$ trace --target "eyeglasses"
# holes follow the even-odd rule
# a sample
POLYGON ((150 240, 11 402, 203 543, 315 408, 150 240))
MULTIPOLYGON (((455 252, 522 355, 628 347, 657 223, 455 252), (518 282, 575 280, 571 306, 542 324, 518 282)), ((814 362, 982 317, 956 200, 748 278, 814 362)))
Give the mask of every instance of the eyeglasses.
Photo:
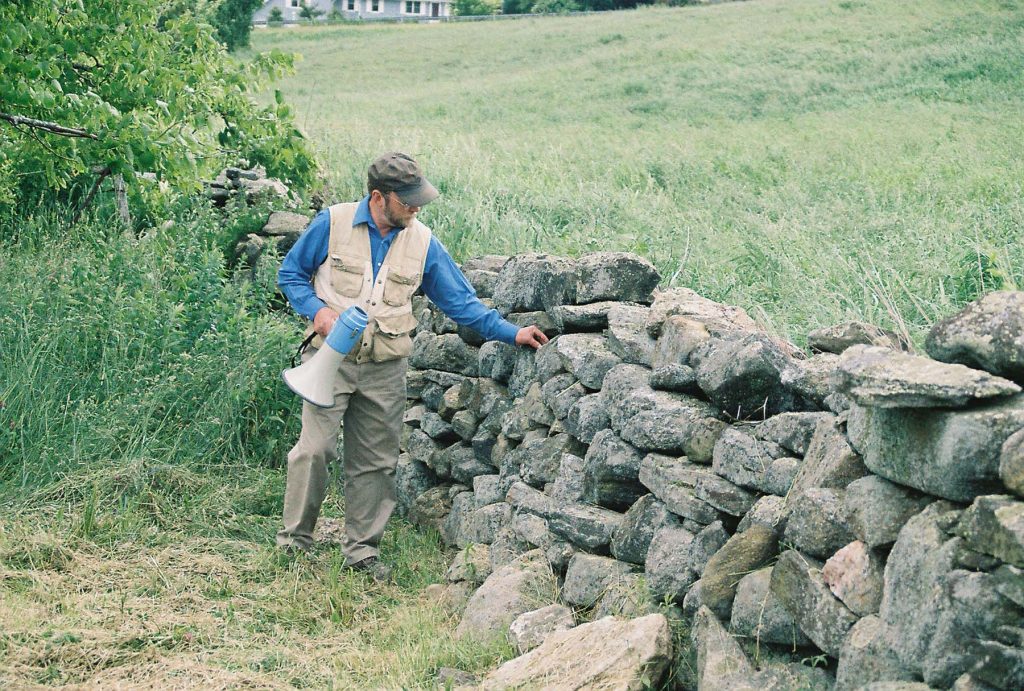
POLYGON ((399 199, 396 193, 392 192, 388 192, 387 195, 393 195, 394 201, 406 211, 418 210, 422 207, 406 204, 399 199))

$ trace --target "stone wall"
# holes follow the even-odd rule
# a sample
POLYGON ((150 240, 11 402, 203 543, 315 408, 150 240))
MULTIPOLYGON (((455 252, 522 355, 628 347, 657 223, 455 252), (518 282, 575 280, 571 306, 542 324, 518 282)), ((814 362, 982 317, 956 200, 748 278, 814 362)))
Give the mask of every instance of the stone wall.
POLYGON ((902 682, 885 688, 1024 688, 1024 394, 1024 306, 1023 293, 994 293, 936 327, 927 341, 931 358, 911 354, 897 336, 865 324, 848 324, 810 334, 813 357, 769 335, 741 309, 712 302, 686 289, 655 290, 660 278, 650 263, 632 254, 598 253, 572 259, 547 255, 478 258, 462 267, 480 295, 516 324, 538 324, 552 340, 537 352, 489 341, 449 320, 420 297, 414 302, 419 322, 408 380, 409 404, 398 479, 401 513, 461 549, 438 596, 462 613, 461 634, 509 634, 524 654, 483 680, 484 686, 530 685, 515 670, 560 668, 593 685, 614 684, 607 665, 580 664, 580 660, 617 660, 623 689, 659 681, 672 662, 661 612, 673 611, 691 623, 700 688, 856 688, 878 681, 902 682), (617 625, 638 627, 615 634, 649 642, 645 655, 592 648, 598 620, 611 613, 617 625), (750 657, 750 643, 781 655, 750 657), (545 658, 578 658, 555 665, 545 658))

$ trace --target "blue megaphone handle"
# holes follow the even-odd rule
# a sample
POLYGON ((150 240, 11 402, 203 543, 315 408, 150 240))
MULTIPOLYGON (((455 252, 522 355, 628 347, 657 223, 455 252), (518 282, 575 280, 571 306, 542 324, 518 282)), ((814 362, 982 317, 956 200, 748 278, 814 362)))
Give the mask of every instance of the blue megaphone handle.
POLYGON ((338 319, 325 340, 326 345, 341 354, 348 354, 359 340, 368 322, 368 315, 360 308, 356 306, 350 306, 338 319))

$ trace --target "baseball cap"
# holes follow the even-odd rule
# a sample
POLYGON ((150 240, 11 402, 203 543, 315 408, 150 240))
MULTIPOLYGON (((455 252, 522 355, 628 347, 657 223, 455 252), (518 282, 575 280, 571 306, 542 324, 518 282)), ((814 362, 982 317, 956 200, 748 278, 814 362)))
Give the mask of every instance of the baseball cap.
POLYGON ((415 160, 406 154, 398 152, 390 152, 384 154, 372 162, 368 170, 368 186, 370 190, 377 189, 383 192, 395 192, 401 202, 409 206, 422 207, 439 196, 437 189, 423 176, 421 168, 415 160))

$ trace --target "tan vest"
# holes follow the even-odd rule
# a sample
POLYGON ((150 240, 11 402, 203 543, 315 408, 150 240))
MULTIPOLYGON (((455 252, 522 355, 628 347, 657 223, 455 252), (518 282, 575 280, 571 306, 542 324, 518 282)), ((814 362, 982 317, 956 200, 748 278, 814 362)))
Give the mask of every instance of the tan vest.
MULTIPOLYGON (((313 277, 313 286, 318 297, 340 314, 354 304, 368 313, 369 321, 360 342, 345 359, 357 363, 386 361, 409 356, 413 347, 410 333, 418 323, 413 313, 411 298, 421 282, 431 235, 430 229, 416 219, 394 239, 374 281, 369 230, 366 223, 353 227, 353 220, 358 203, 346 203, 330 206, 331 227, 327 258, 313 277)), ((317 335, 312 342, 313 347, 320 348, 324 340, 317 335)))

